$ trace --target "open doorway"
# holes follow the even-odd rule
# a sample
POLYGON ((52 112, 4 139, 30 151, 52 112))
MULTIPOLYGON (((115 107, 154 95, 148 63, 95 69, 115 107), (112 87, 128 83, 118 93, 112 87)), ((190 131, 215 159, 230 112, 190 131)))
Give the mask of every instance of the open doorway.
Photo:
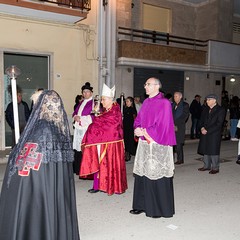
MULTIPOLYGON (((48 89, 49 87, 49 56, 45 55, 38 55, 18 54, 14 53, 4 52, 3 56, 4 76, 4 104, 3 108, 6 109, 8 104, 12 101, 11 95, 8 90, 8 86, 10 85, 10 81, 9 77, 5 74, 5 70, 10 66, 15 65, 20 69, 21 73, 17 79, 17 84, 22 90, 23 101, 25 101, 31 109, 31 102, 30 98, 34 91, 39 88, 48 89)), ((9 126, 5 120, 5 148, 12 147, 12 132, 9 126)))

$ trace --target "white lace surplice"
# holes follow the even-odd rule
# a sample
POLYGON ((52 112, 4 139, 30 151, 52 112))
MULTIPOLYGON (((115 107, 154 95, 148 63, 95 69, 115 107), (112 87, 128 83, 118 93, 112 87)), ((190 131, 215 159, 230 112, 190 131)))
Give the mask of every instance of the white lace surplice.
POLYGON ((139 139, 138 147, 137 152, 135 158, 135 160, 133 172, 134 173, 140 176, 145 176, 150 179, 152 180, 156 180, 165 177, 172 177, 174 173, 174 169, 173 150, 172 146, 166 146, 158 144, 155 142, 148 144, 147 141, 146 141, 139 139))
POLYGON ((77 115, 80 116, 81 120, 81 124, 80 124, 77 122, 74 123, 74 127, 75 127, 74 131, 73 142, 73 149, 78 150, 76 151, 81 151, 81 146, 82 140, 86 131, 87 131, 88 126, 92 123, 92 119, 90 115, 85 116, 81 116, 83 110, 88 101, 90 101, 93 99, 92 98, 84 100, 79 109, 77 115))

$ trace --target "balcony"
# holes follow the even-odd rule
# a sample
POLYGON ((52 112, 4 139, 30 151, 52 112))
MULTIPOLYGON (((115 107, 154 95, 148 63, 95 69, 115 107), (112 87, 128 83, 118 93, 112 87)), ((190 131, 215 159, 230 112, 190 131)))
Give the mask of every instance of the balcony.
POLYGON ((167 46, 156 44, 129 41, 125 40, 120 40, 118 43, 118 57, 123 57, 127 58, 140 59, 154 61, 168 62, 185 64, 206 65, 206 51, 196 50, 167 46))
POLYGON ((118 34, 119 38, 118 45, 118 57, 121 58, 139 59, 153 61, 157 61, 161 62, 181 64, 200 65, 205 65, 207 60, 207 46, 208 46, 206 41, 197 40, 175 36, 165 33, 160 33, 153 31, 146 31, 119 27, 118 34))
POLYGON ((240 74, 240 60, 239 56, 240 48, 239 44, 209 40, 204 41, 202 40, 194 39, 171 35, 167 33, 163 33, 152 31, 141 30, 119 27, 118 30, 118 59, 117 64, 120 66, 147 67, 155 67, 159 68, 164 67, 179 70, 186 70, 229 73, 234 74, 240 74))
POLYGON ((91 0, 50 0, 52 1, 44 0, 0 0, 0 14, 15 16, 31 19, 46 21, 73 24, 87 18, 88 11, 92 10, 91 9, 91 0))

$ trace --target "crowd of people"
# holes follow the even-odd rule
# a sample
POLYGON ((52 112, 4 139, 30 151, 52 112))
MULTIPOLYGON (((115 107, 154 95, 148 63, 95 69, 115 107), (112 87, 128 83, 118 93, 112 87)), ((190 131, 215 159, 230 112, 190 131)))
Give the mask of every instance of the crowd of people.
MULTIPOLYGON (((93 180, 93 187, 87 191, 92 194, 102 192, 109 195, 116 194, 124 194, 128 187, 127 181, 126 162, 134 158, 134 164, 133 168, 134 182, 132 208, 129 213, 136 215, 143 213, 148 217, 156 218, 163 217, 169 218, 175 214, 173 180, 175 165, 184 164, 184 145, 186 129, 186 123, 191 115, 192 125, 190 135, 191 139, 199 139, 197 152, 203 156, 203 166, 198 171, 209 171, 209 175, 219 173, 220 147, 227 120, 225 115, 230 114, 230 131, 231 141, 239 140, 240 120, 239 99, 236 95, 229 100, 225 91, 219 105, 217 94, 208 94, 201 106, 201 96, 196 94, 190 105, 183 99, 183 93, 178 91, 171 94, 161 93, 162 85, 159 79, 152 77, 146 80, 144 87, 145 92, 148 97, 142 102, 139 96, 125 98, 124 93, 115 102, 115 85, 111 88, 104 83, 100 99, 93 99, 93 88, 88 81, 81 87, 81 95, 76 96, 72 117, 73 126, 69 126, 68 120, 61 97, 56 91, 39 89, 32 96, 33 105, 31 112, 21 97, 22 92, 18 91, 18 102, 19 120, 21 133, 19 141, 15 146, 13 138, 13 149, 10 155, 4 178, 0 199, 0 239, 18 240, 45 239, 80 240, 78 227, 74 178, 75 173, 81 178, 93 180), (74 128, 73 140, 70 134, 70 127, 74 128)), ((6 120, 14 132, 12 102, 6 109, 6 120)), ((240 143, 239 141, 237 163, 240 164, 240 143)))

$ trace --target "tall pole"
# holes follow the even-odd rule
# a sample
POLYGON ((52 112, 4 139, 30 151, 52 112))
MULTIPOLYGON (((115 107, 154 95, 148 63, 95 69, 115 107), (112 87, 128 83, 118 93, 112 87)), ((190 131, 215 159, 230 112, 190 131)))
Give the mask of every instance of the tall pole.
POLYGON ((17 96, 16 78, 21 72, 15 65, 11 65, 13 66, 8 67, 5 72, 10 77, 11 81, 12 100, 13 106, 13 110, 14 124, 15 138, 15 142, 17 145, 20 136, 19 121, 18 109, 17 96))
POLYGON ((14 76, 11 80, 12 95, 13 107, 14 124, 15 138, 15 142, 17 145, 20 136, 19 121, 18 109, 17 98, 17 97, 16 80, 14 76))

